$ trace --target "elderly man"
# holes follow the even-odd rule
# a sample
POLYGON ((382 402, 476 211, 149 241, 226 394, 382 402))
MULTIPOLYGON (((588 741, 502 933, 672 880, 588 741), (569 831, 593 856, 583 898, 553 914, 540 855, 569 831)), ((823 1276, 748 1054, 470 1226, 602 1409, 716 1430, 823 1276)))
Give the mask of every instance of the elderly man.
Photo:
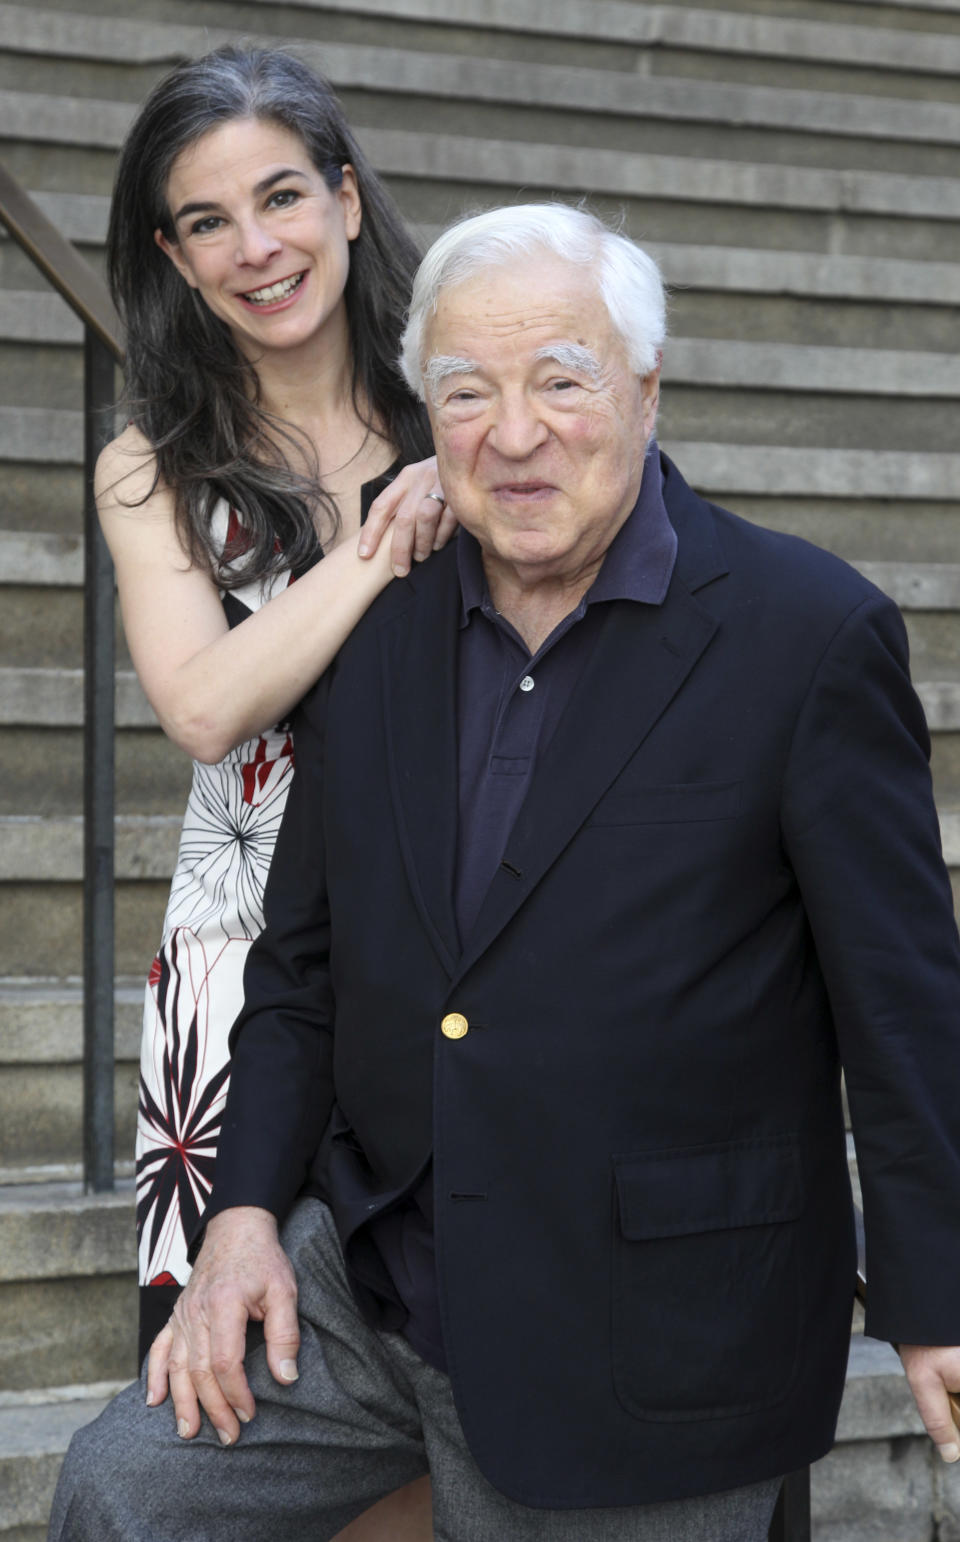
POLYGON ((457 225, 428 254, 417 281, 403 365, 428 402, 444 489, 464 528, 459 543, 383 595, 299 713, 296 777, 268 889, 266 932, 252 954, 207 1234, 189 1288, 151 1358, 146 1402, 162 1405, 169 1384, 178 1420, 130 1395, 69 1459, 53 1535, 130 1539, 327 1538, 380 1494, 429 1469, 437 1537, 452 1542, 534 1538, 754 1542, 765 1536, 780 1477, 830 1448, 843 1381, 855 1261, 838 1070, 843 1056, 859 1147, 870 1258, 870 1333, 898 1341, 929 1429, 947 1461, 959 1455, 945 1389, 960 1386, 960 1355, 959 1340, 960 958, 931 794, 925 724, 908 679, 903 629, 894 606, 839 560, 703 503, 654 445, 664 304, 656 267, 628 241, 577 210, 530 207, 496 211, 457 225), (264 1338, 241 1360, 248 1319, 262 1320, 264 1338))

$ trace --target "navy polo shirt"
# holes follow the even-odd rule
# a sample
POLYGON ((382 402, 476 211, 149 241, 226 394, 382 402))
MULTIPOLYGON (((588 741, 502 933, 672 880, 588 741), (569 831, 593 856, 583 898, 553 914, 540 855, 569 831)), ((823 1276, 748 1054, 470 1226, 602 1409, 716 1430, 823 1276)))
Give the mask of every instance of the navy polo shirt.
MULTIPOLYGON (((527 792, 540 753, 548 745, 585 662, 598 637, 607 605, 618 600, 659 606, 665 598, 676 559, 677 539, 664 505, 659 455, 654 441, 648 446, 638 501, 611 544, 593 585, 532 656, 516 630, 494 609, 487 587, 480 544, 465 530, 459 533, 457 557, 462 601, 458 648, 458 745, 459 817, 454 905, 462 944, 477 916, 527 792)), ((377 1289, 367 1269, 365 1283, 376 1290, 381 1306, 381 1326, 401 1331, 424 1360, 445 1370, 433 1247, 432 1163, 402 1200, 363 1229, 377 1251, 393 1290, 377 1289)))

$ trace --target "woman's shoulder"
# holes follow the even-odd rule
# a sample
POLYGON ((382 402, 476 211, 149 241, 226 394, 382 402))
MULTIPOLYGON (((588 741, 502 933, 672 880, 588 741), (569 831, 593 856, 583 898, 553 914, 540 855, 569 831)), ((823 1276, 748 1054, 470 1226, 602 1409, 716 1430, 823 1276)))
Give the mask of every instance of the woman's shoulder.
POLYGON ((95 474, 95 491, 99 503, 107 502, 127 507, 139 505, 161 489, 158 481, 156 456, 153 446, 140 429, 131 422, 118 436, 105 446, 98 457, 95 474))

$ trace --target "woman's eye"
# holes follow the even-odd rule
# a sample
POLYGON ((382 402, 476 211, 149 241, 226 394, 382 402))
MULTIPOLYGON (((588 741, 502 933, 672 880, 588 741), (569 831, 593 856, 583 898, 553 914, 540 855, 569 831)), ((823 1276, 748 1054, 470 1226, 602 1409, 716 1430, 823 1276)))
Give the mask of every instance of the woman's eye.
POLYGON ((219 216, 208 216, 199 220, 191 226, 190 233, 196 235, 201 235, 209 233, 215 230, 223 223, 219 216))
POLYGON ((549 381, 549 389, 553 391, 568 391, 576 388, 577 382, 570 379, 562 378, 549 381))
POLYGON ((291 206, 299 200, 300 194, 296 191, 292 189, 281 189, 274 192, 268 200, 268 207, 282 208, 286 208, 291 206))

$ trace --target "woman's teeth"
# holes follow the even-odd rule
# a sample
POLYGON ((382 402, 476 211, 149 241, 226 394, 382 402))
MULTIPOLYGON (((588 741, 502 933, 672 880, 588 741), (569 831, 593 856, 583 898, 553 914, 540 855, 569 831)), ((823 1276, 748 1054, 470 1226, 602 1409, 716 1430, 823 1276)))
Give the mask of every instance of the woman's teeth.
POLYGON ((305 274, 301 273, 295 276, 257 290, 245 293, 243 297, 246 301, 259 305, 264 305, 277 302, 288 297, 299 287, 305 274))

